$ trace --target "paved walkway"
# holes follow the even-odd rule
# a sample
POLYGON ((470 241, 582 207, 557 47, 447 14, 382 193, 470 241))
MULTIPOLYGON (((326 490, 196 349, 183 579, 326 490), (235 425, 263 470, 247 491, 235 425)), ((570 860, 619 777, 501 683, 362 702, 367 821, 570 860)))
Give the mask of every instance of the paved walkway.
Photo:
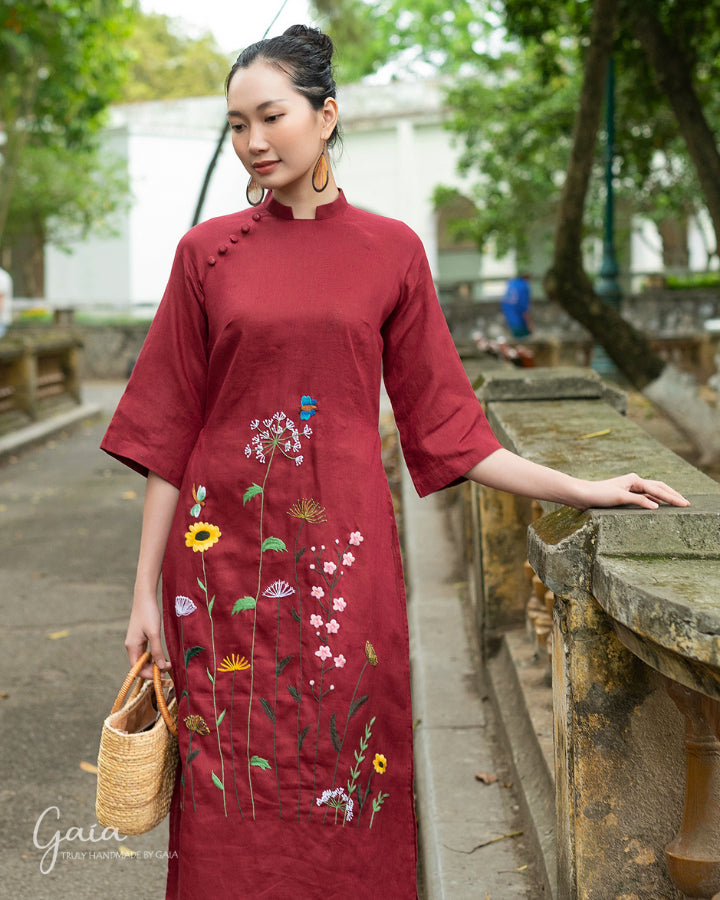
MULTIPOLYGON (((3 752, 0 757, 0 880, 3 896, 32 900, 150 900, 164 896, 166 824, 139 838, 104 840, 94 818, 95 777, 81 766, 96 760, 100 724, 127 669, 123 644, 138 545, 143 483, 140 478, 96 449, 122 385, 88 384, 84 396, 103 410, 96 419, 27 449, 11 448, 0 461, 0 532, 3 536, 0 635, 0 710, 3 752), (120 855, 120 847, 135 851, 135 856, 120 855)), ((467 646, 442 505, 438 499, 418 501, 411 488, 405 492, 405 521, 414 681, 414 713, 416 721, 418 809, 427 900, 538 900, 523 836, 501 837, 521 830, 511 790, 501 785, 506 778, 494 733, 495 726, 467 646), (486 786, 474 779, 478 769, 500 774, 498 783, 486 786)))

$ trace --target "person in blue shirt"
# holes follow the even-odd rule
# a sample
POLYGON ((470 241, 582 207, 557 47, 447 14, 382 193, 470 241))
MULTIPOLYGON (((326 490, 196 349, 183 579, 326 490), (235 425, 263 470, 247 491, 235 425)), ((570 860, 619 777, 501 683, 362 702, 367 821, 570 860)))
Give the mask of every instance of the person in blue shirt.
POLYGON ((501 303, 501 307, 507 324, 513 336, 519 338, 526 337, 534 330, 530 313, 530 277, 528 273, 523 272, 516 277, 508 280, 505 293, 501 303))

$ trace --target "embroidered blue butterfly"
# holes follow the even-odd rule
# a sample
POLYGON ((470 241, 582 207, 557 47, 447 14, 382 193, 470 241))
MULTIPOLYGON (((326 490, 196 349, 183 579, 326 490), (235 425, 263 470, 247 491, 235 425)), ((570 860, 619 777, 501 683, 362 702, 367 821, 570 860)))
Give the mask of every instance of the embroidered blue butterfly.
POLYGON ((308 395, 304 395, 301 397, 300 408, 300 419, 306 421, 316 414, 317 405, 317 401, 308 395))

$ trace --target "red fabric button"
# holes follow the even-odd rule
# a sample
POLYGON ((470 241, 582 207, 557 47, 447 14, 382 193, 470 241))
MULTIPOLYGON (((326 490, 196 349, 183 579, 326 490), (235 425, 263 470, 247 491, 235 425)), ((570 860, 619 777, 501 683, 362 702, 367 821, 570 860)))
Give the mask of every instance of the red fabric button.
POLYGON ((239 239, 237 235, 233 234, 229 235, 229 240, 233 243, 237 243, 239 239))
POLYGON ((219 255, 223 255, 227 253, 228 249, 227 245, 223 244, 218 249, 218 253, 219 255))
POLYGON ((250 231, 250 226, 247 224, 243 224, 241 227, 241 231, 243 235, 247 235, 250 231))
POLYGON ((216 264, 216 260, 214 256, 209 256, 207 260, 207 262, 209 266, 213 266, 216 264))
POLYGON ((261 220, 261 216, 258 212, 254 213, 252 217, 254 221, 258 222, 261 220))

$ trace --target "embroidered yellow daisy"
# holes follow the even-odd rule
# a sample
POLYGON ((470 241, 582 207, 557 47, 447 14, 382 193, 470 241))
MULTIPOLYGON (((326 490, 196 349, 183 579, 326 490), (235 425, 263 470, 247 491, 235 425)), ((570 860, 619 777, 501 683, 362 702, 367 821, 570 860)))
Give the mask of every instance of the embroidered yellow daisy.
POLYGON ((221 534, 220 530, 217 526, 207 523, 198 522, 190 525, 189 531, 185 533, 186 547, 192 548, 193 552, 203 552, 213 546, 218 541, 221 534))
POLYGON ((245 657, 241 657, 237 654, 233 653, 231 656, 225 657, 222 662, 218 667, 218 671, 226 672, 246 670, 250 668, 250 664, 245 657))
POLYGON ((190 715, 184 718, 184 722, 189 730, 200 735, 208 735, 210 731, 203 717, 198 715, 190 715))
POLYGON ((316 524, 323 523, 327 521, 325 510, 318 502, 312 499, 304 498, 295 502, 288 511, 288 515, 306 521, 310 524, 316 524))
POLYGON ((387 766, 387 761, 385 756, 381 754, 376 754, 373 761, 373 765, 376 773, 381 775, 385 773, 387 766))

